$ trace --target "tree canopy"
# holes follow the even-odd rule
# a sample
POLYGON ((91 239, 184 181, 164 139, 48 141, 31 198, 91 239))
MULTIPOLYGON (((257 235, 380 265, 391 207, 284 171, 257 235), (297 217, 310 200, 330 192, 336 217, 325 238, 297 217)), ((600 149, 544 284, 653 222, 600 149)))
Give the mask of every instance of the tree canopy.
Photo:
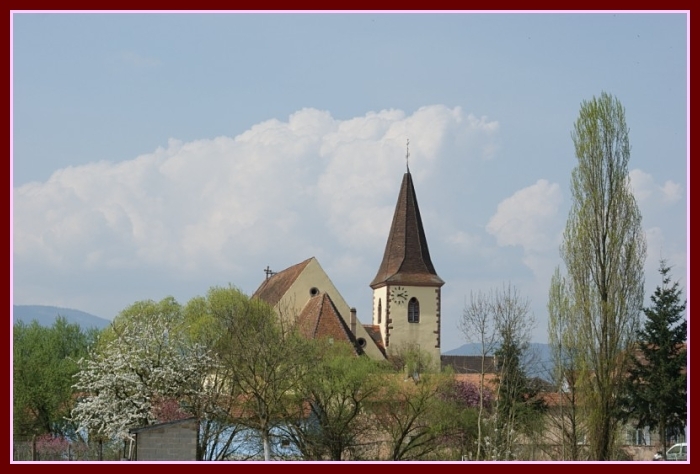
POLYGON ((13 325, 13 431, 15 435, 24 436, 46 434, 68 436, 74 435, 74 428, 67 419, 73 404, 74 393, 72 376, 80 370, 77 361, 88 353, 88 349, 97 337, 97 331, 93 330, 82 331, 78 324, 69 324, 65 318, 58 316, 50 328, 41 326, 35 321, 30 324, 19 322, 13 325))

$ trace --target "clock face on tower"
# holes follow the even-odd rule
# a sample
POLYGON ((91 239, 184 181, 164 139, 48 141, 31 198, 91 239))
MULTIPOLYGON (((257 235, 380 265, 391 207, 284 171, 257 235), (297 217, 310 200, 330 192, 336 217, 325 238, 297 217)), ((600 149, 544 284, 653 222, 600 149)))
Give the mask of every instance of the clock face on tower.
POLYGON ((391 295, 391 301, 401 305, 406 303, 408 297, 408 293, 405 288, 399 286, 391 288, 390 297, 391 295))

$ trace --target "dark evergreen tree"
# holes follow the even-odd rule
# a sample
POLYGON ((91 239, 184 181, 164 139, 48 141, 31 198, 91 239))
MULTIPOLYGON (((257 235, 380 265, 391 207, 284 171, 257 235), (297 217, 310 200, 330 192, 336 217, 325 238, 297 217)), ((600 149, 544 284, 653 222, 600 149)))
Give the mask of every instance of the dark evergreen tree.
POLYGON ((681 299, 681 290, 678 282, 671 284, 670 267, 662 259, 659 271, 662 277, 662 285, 657 287, 651 298, 652 306, 643 310, 647 320, 643 327, 637 334, 638 349, 631 363, 630 376, 626 385, 626 394, 623 407, 627 418, 635 420, 638 429, 647 426, 651 429, 658 429, 662 444, 664 459, 667 448, 668 437, 683 431, 687 420, 686 346, 687 334, 687 322, 685 318, 686 301, 681 299))
POLYGON ((541 417, 545 407, 538 393, 537 383, 527 377, 523 364, 523 357, 527 347, 527 343, 517 341, 507 327, 501 329, 502 342, 499 348, 495 353, 498 377, 498 392, 497 396, 495 426, 496 430, 494 439, 498 452, 497 457, 504 460, 513 459, 514 436, 518 433, 529 435, 541 417))

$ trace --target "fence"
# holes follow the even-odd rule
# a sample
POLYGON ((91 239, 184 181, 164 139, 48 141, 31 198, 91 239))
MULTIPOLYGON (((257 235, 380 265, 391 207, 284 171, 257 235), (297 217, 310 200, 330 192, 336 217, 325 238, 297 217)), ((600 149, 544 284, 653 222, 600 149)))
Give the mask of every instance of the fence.
POLYGON ((89 443, 70 441, 63 438, 54 438, 47 436, 42 436, 29 439, 13 439, 13 461, 118 461, 123 459, 123 443, 89 443))

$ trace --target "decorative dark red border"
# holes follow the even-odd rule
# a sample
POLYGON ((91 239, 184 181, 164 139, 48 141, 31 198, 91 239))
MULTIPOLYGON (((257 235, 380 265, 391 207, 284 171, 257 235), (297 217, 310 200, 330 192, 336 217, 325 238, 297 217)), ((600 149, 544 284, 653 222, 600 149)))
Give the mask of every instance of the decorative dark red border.
MULTIPOLYGON (((355 0, 334 2, 309 1, 303 2, 287 2, 278 0, 238 2, 227 2, 219 0, 200 0, 196 5, 158 0, 144 1, 126 0, 95 3, 85 0, 57 2, 46 0, 10 1, 9 10, 18 14, 39 10, 64 11, 78 10, 99 11, 153 11, 182 9, 186 12, 194 10, 243 11, 307 11, 366 12, 381 11, 389 13, 393 11, 479 11, 525 11, 534 13, 544 11, 578 12, 585 11, 641 11, 690 11, 690 2, 668 2, 661 6, 644 2, 591 0, 574 4, 558 1, 541 1, 530 4, 508 0, 488 4, 450 0, 423 5, 413 2, 355 0)), ((658 473, 659 469, 670 468, 677 472, 689 472, 690 464, 659 465, 659 463, 637 463, 621 465, 617 463, 533 463, 507 465, 499 463, 410 463, 318 463, 276 463, 268 464, 254 463, 198 463, 197 467, 206 464, 206 469, 221 472, 237 469, 266 470, 273 468, 310 471, 356 472, 361 469, 373 469, 373 464, 381 465, 379 469, 429 469, 433 464, 444 472, 464 473, 466 469, 498 471, 508 469, 514 469, 525 472, 563 472, 587 472, 592 469, 609 472, 632 468, 635 472, 651 472, 658 473)), ((158 469, 172 469, 176 472, 194 467, 193 464, 146 464, 126 463, 91 463, 93 464, 63 463, 48 464, 18 463, 9 465, 13 471, 35 472, 39 469, 62 472, 112 472, 123 473, 126 467, 130 472, 158 469)))

